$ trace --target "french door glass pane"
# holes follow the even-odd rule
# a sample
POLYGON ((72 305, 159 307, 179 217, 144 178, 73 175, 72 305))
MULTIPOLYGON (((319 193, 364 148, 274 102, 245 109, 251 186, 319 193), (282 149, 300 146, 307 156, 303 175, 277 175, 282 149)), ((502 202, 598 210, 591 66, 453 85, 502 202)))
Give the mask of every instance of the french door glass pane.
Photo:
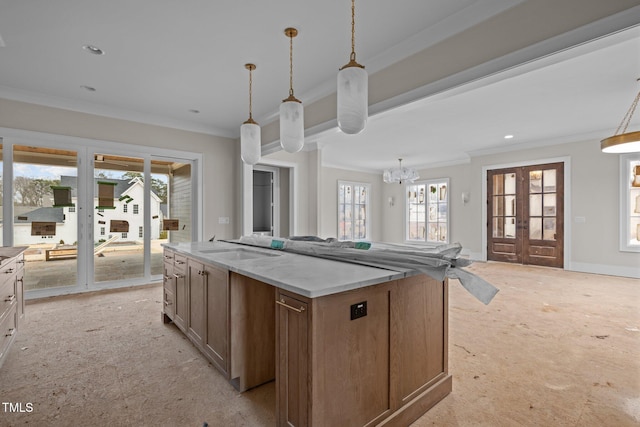
MULTIPOLYGON (((94 222, 94 282, 101 282, 144 277, 144 241, 138 237, 138 228, 144 226, 144 162, 142 158, 126 157, 104 154, 96 154, 94 162, 93 202, 94 222), (106 232, 102 234, 103 227, 106 232)), ((159 211, 159 200, 151 198, 152 209, 159 211)), ((159 238, 159 226, 156 222, 155 230, 150 231, 152 236, 159 238)))
POLYGON ((77 284, 77 177, 77 152, 73 151, 30 146, 14 146, 13 181, 14 194, 13 199, 14 216, 13 221, 13 237, 15 246, 27 246, 25 253, 25 291, 37 289, 72 286, 77 284))
POLYGON ((529 225, 529 238, 533 240, 541 240, 542 238, 542 218, 536 217, 538 218, 530 218, 529 225))

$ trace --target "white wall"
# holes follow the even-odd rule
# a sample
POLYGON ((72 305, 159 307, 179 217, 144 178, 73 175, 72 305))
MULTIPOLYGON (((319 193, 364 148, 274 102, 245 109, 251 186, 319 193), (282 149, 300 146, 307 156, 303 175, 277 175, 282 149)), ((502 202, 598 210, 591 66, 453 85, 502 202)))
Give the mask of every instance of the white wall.
MULTIPOLYGON (((482 223, 482 210, 486 209, 482 192, 482 173, 484 167, 526 162, 535 163, 539 160, 554 158, 569 158, 570 166, 570 187, 564 191, 572 196, 564 201, 570 215, 570 220, 564 227, 570 231, 569 252, 564 255, 569 258, 567 268, 571 270, 635 277, 640 277, 640 253, 619 252, 619 210, 622 202, 619 198, 619 156, 601 153, 598 141, 590 140, 486 155, 474 158, 467 164, 420 170, 421 179, 426 179, 446 177, 450 178, 451 223, 451 242, 460 242, 472 258, 480 258, 483 251, 482 235, 487 225, 482 223), (466 204, 462 204, 461 195, 463 191, 470 193, 470 201, 466 204), (575 216, 587 219, 584 223, 575 222, 575 216)), ((390 209, 383 208, 383 226, 382 240, 392 242, 403 242, 404 207, 402 202, 390 209)), ((393 196, 398 200, 404 200, 403 186, 385 185, 382 189, 382 199, 393 196)))
POLYGON ((73 111, 54 108, 0 98, 0 127, 25 130, 53 134, 163 148, 173 150, 179 149, 203 154, 203 180, 201 184, 203 189, 203 236, 215 235, 220 239, 238 237, 240 229, 236 208, 239 197, 239 186, 234 179, 239 157, 239 143, 233 139, 110 118, 73 111), (230 217, 230 224, 218 224, 218 217, 230 217))
POLYGON ((338 181, 342 180, 361 183, 366 183, 371 185, 369 220, 371 227, 371 236, 366 240, 379 241, 383 241, 383 214, 384 204, 381 196, 382 190, 382 184, 381 175, 340 169, 323 167, 320 172, 321 190, 321 196, 319 218, 320 227, 318 235, 323 238, 332 237, 337 237, 337 189, 338 181))

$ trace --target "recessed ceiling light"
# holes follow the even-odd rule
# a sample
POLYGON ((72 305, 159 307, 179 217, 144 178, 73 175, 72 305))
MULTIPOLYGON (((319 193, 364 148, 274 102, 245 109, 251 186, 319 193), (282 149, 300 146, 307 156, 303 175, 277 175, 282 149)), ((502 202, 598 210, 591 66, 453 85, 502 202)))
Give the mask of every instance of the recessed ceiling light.
POLYGON ((514 135, 508 134, 509 135, 505 135, 504 138, 505 139, 510 139, 514 138, 514 135))
POLYGON ((85 85, 81 85, 83 86, 80 86, 81 88, 87 90, 85 91, 94 92, 96 91, 96 88, 89 86, 85 85))
POLYGON ((195 109, 192 109, 188 110, 188 111, 195 114, 199 114, 200 112, 199 110, 195 109))
POLYGON ((104 50, 103 50, 98 47, 91 45, 84 45, 83 48, 84 49, 90 53, 91 53, 95 55, 103 55, 105 54, 104 50))

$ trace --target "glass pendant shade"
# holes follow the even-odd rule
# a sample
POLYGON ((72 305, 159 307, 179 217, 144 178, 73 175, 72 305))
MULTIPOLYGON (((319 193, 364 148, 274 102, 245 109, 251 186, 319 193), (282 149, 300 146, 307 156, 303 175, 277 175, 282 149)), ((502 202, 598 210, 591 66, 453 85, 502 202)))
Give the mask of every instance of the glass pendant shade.
POLYGON ((365 127, 368 115, 368 75, 363 67, 355 66, 348 66, 341 69, 338 74, 337 95, 337 119, 339 128, 346 134, 359 134, 365 127))
POLYGON ((283 149, 289 153, 294 153, 299 151, 303 148, 304 142, 304 127, 303 106, 301 102, 287 99, 281 103, 279 112, 280 122, 280 142, 283 149))
POLYGON ((259 162, 261 155, 261 133, 260 126, 255 123, 246 122, 241 125, 241 157, 244 163, 251 165, 254 165, 259 162))

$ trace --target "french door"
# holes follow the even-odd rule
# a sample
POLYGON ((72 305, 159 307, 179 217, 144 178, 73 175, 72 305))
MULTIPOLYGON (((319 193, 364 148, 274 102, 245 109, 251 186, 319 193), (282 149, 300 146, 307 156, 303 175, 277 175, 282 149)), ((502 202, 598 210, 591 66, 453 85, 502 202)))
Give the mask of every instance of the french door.
POLYGON ((564 163, 555 163, 491 170, 487 174, 487 197, 488 239, 487 256, 488 260, 556 267, 564 267, 564 163))

